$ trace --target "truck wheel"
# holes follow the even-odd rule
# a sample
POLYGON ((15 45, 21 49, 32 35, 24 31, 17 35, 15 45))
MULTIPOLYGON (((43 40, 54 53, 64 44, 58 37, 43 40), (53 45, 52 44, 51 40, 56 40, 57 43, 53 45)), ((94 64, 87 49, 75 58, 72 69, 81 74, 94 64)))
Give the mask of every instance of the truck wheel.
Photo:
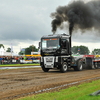
POLYGON ((60 69, 61 72, 63 73, 67 71, 68 69, 68 67, 66 63, 63 63, 60 69))
POLYGON ((86 58, 86 69, 92 69, 93 68, 92 61, 93 63, 92 58, 86 58))
POLYGON ((94 66, 96 70, 97 68, 98 70, 98 64, 96 62, 94 66))
POLYGON ((77 66, 75 67, 74 68, 75 71, 80 71, 84 68, 83 67, 81 60, 78 60, 77 62, 77 66))
POLYGON ((44 64, 43 66, 41 66, 43 71, 46 72, 50 71, 49 70, 49 68, 45 68, 44 64))

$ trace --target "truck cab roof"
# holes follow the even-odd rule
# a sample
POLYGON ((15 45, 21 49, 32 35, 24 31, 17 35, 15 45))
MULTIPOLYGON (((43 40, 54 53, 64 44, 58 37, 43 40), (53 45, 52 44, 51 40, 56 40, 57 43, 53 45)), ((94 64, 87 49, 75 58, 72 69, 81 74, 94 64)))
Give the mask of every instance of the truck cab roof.
POLYGON ((65 34, 53 34, 49 35, 45 35, 41 38, 58 38, 56 37, 61 38, 65 38, 63 37, 68 38, 71 36, 69 35, 68 35, 64 33, 65 34))

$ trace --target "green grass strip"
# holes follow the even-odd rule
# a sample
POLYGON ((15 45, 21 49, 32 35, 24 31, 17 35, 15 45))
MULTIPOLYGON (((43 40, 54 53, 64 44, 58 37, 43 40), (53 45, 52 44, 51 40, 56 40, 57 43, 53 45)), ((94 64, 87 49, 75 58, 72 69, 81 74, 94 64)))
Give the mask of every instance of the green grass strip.
POLYGON ((40 66, 40 64, 38 63, 34 63, 36 64, 8 64, 0 65, 0 67, 4 67, 7 66, 5 67, 17 66, 40 66))
POLYGON ((30 97, 30 96, 24 98, 16 99, 19 100, 100 100, 100 96, 92 96, 88 95, 98 90, 100 90, 100 80, 95 80, 97 81, 93 81, 90 83, 84 83, 77 86, 73 86, 66 89, 60 90, 58 93, 57 91, 53 92, 45 93, 34 95, 30 97))

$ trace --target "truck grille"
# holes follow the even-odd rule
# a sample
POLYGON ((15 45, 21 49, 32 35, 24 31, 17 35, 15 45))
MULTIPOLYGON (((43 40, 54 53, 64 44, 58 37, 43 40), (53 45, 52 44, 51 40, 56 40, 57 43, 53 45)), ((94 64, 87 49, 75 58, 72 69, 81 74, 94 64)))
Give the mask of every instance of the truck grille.
POLYGON ((54 66, 54 57, 53 56, 49 57, 51 56, 48 56, 44 57, 44 62, 45 68, 53 68, 54 66))
POLYGON ((52 62, 53 60, 53 58, 46 58, 46 62, 52 62))

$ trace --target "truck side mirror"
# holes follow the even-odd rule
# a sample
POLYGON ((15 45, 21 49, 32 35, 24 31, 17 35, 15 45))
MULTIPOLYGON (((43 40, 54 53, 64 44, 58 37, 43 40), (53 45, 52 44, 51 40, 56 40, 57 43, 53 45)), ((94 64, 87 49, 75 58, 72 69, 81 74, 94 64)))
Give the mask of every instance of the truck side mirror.
POLYGON ((41 47, 41 42, 39 42, 39 46, 38 49, 42 48, 41 47))

